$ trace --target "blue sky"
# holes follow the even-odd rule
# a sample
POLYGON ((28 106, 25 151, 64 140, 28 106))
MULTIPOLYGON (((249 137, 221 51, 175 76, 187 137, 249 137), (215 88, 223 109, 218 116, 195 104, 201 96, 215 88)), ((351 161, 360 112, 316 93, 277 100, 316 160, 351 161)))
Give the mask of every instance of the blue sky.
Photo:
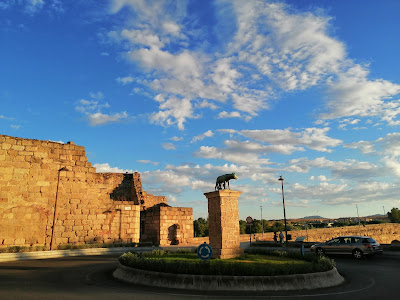
POLYGON ((99 172, 141 172, 145 191, 158 195, 165 195, 172 206, 193 207, 195 218, 207 216, 207 201, 202 193, 214 190, 216 176, 235 171, 239 179, 230 183, 232 188, 243 192, 239 200, 240 218, 260 218, 260 205, 265 219, 282 219, 282 197, 279 176, 285 177, 285 195, 287 218, 295 218, 311 215, 330 217, 357 216, 356 203, 361 215, 380 214, 400 205, 400 71, 400 22, 398 1, 198 1, 155 1, 133 0, 88 1, 35 0, 1 0, 0 8, 0 133, 17 137, 65 142, 72 141, 85 147, 88 158, 99 172))

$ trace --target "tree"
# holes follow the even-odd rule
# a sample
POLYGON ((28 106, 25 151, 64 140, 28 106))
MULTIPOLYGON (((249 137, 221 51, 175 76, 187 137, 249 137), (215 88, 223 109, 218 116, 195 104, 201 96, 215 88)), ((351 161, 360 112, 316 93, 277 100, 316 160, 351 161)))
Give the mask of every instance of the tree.
POLYGON ((242 220, 239 220, 240 234, 244 234, 246 233, 246 229, 247 225, 246 221, 242 220))
POLYGON ((275 232, 284 231, 285 228, 283 223, 281 222, 275 222, 272 227, 272 230, 275 232))
POLYGON ((200 218, 198 219, 193 221, 194 233, 195 237, 204 237, 209 236, 208 219, 206 221, 204 218, 200 218))
POLYGON ((393 223, 400 223, 400 212, 398 208, 392 208, 391 212, 389 212, 387 213, 389 220, 393 223))

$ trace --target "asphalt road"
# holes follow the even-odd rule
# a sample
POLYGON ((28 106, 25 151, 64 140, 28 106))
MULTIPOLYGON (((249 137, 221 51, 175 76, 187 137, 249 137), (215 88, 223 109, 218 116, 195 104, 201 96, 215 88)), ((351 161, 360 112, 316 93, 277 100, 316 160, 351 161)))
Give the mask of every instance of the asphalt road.
POLYGON ((270 299, 400 299, 400 280, 399 276, 400 264, 400 255, 384 255, 368 259, 356 260, 352 258, 334 257, 339 271, 346 279, 346 283, 337 287, 312 291, 290 292, 227 292, 213 293, 198 291, 186 291, 156 288, 125 284, 112 279, 112 271, 117 267, 117 256, 97 256, 71 257, 55 259, 10 262, 0 263, 0 299, 130 299, 270 299))

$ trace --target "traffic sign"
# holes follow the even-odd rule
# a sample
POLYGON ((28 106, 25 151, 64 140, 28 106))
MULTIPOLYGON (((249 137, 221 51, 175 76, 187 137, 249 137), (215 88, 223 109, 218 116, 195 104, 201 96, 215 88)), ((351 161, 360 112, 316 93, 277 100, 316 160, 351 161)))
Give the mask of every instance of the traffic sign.
POLYGON ((252 224, 253 222, 253 221, 252 217, 248 216, 246 219, 247 224, 252 224))
POLYGON ((203 260, 207 260, 211 258, 212 256, 212 247, 206 243, 199 245, 197 249, 197 254, 199 258, 203 260))

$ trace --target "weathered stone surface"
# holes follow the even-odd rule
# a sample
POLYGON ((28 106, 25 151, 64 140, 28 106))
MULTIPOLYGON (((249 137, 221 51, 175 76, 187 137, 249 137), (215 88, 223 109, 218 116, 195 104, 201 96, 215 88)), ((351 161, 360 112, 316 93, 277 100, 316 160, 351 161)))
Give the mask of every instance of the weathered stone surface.
MULTIPOLYGON (((120 242, 139 242, 140 234, 140 212, 159 204, 167 204, 166 197, 149 194, 142 190, 140 174, 136 172, 132 174, 98 173, 87 160, 84 147, 76 145, 71 141, 67 144, 45 141, 24 139, 0 135, 0 225, 1 231, 0 246, 45 244, 49 246, 51 239, 54 212, 57 201, 57 209, 53 240, 54 247, 61 243, 120 242), (59 171, 62 167, 67 169, 59 171)), ((160 210, 165 218, 165 222, 161 222, 150 213, 144 223, 149 222, 147 228, 142 228, 143 238, 156 236, 154 243, 171 244, 171 239, 182 245, 191 241, 193 236, 193 217, 191 208, 164 208, 160 210)))
POLYGON ((240 247, 240 235, 239 220, 238 199, 241 193, 240 191, 226 190, 221 190, 203 194, 208 198, 208 201, 210 246, 213 248, 213 256, 217 258, 225 259, 239 256, 243 251, 240 247))

